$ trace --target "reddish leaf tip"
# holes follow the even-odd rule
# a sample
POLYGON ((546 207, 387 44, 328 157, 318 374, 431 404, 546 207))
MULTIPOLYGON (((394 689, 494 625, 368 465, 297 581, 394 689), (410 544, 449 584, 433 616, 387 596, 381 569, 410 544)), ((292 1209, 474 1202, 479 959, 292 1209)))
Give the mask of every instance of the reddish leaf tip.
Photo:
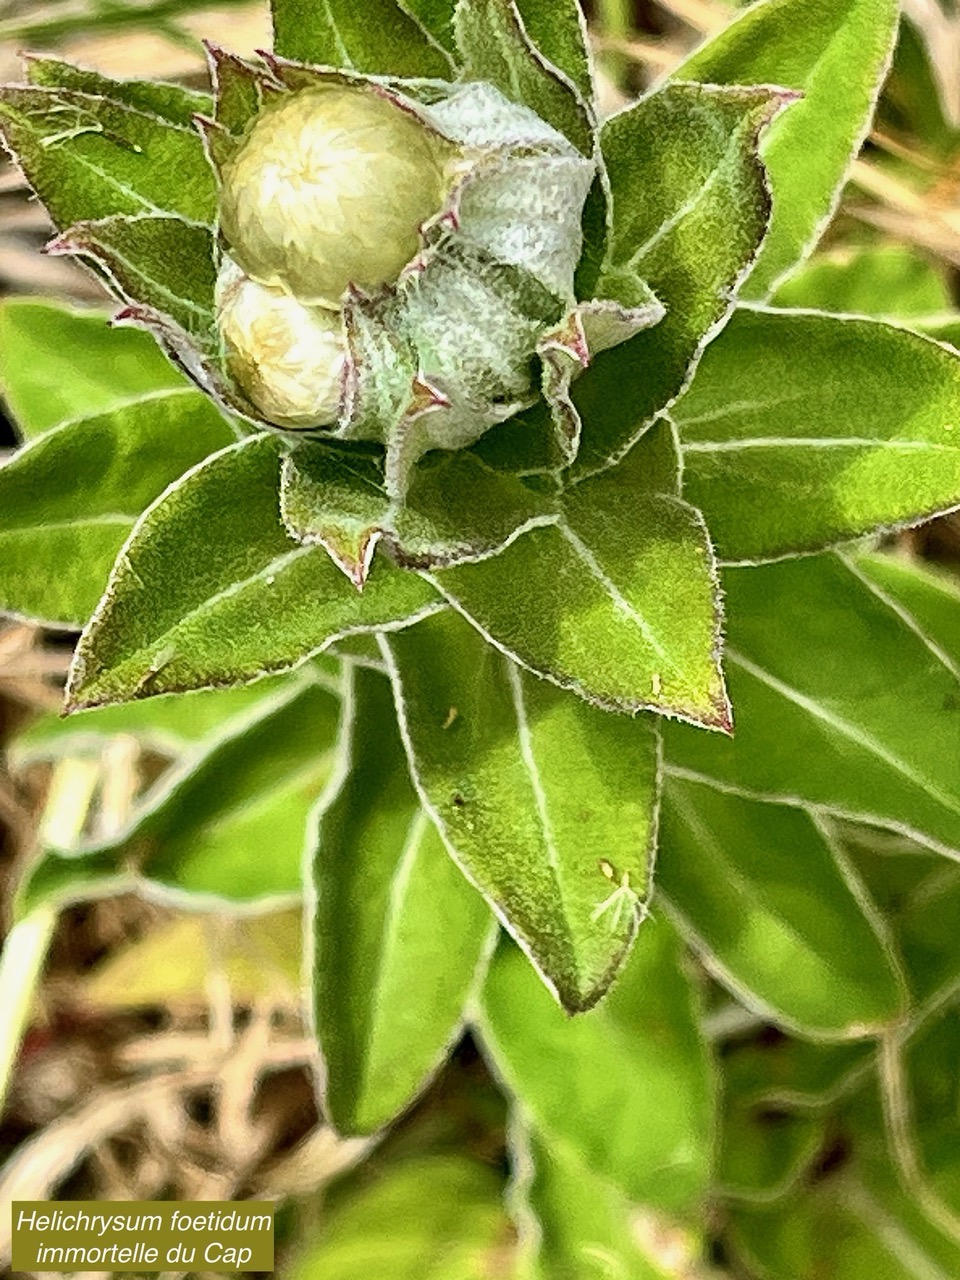
POLYGON ((258 48, 253 51, 263 62, 274 75, 278 77, 279 73, 286 64, 286 60, 279 58, 272 50, 260 49, 258 48))
POLYGON ((732 737, 734 733, 734 721, 732 708, 728 700, 724 699, 721 703, 717 703, 717 715, 708 722, 711 726, 728 736, 732 737))
POLYGON ((451 402, 448 396, 424 377, 418 374, 413 378, 411 386, 411 396, 405 415, 408 419, 416 418, 426 413, 450 406, 451 402))

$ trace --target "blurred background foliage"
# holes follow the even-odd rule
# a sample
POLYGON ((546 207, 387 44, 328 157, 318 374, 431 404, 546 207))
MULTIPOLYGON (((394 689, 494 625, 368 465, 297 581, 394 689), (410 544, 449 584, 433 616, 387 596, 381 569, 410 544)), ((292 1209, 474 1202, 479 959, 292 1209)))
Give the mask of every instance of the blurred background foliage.
MULTIPOLYGON (((712 1188, 701 1215, 629 1205, 560 1144, 545 1153, 514 1115, 469 1033, 419 1103, 382 1140, 340 1140, 318 1112, 314 1079, 321 1068, 300 1001, 301 924, 296 898, 304 819, 330 768, 290 732, 290 714, 308 700, 321 720, 335 721, 330 663, 239 690, 84 713, 64 723, 57 715, 71 639, 12 621, 0 624, 0 883, 8 921, 15 894, 25 895, 52 939, 22 1047, 0 1080, 7 1090, 0 1131, 0 1198, 277 1198, 279 1275, 330 1280, 486 1280, 515 1276, 770 1280, 947 1280, 960 1274, 960 867, 900 838, 837 825, 830 831, 878 904, 878 929, 905 981, 906 1017, 882 1042, 827 1040, 764 1020, 711 978, 691 954, 684 961, 696 998, 688 1031, 701 1046, 713 1159, 712 1188), (183 897, 215 889, 207 870, 224 852, 234 872, 230 908, 183 897), (552 1225, 550 1253, 533 1263, 523 1203, 552 1225), (68 850, 83 841, 102 844, 104 853, 80 865, 37 849, 68 850), (274 852, 268 906, 260 900, 265 833, 274 852), (595 1249, 576 1252, 564 1242, 596 1235, 595 1249), (530 1147, 529 1167, 509 1155, 530 1147)), ((812 261, 779 289, 777 304, 888 317, 950 343, 960 340, 960 14, 935 0, 906 0, 901 38, 874 128, 854 166, 839 215, 812 261)), ((12 164, 0 170, 0 373, 10 415, 25 436, 179 382, 146 337, 30 299, 33 294, 91 308, 106 303, 95 281, 65 260, 38 253, 51 228, 12 164)), ((205 87, 201 34, 246 55, 270 43, 265 4, 170 0, 0 0, 0 75, 16 79, 19 50, 45 49, 113 74, 170 78, 205 87)), ((607 111, 641 92, 728 18, 732 8, 707 0, 595 0, 589 14, 607 111)), ((905 552, 937 562, 948 586, 960 566, 960 522, 952 515, 896 536, 905 552)), ((565 1066, 546 1019, 539 1064, 544 1096, 562 1096, 565 1066)), ((597 1104, 615 1137, 630 1099, 629 1076, 597 1104)), ((512 977, 508 956, 495 986, 508 1001, 512 977)), ((9 1218, 0 1218, 0 1267, 8 1253, 9 1218)), ((18 436, 7 421, 0 448, 11 449, 18 436)))

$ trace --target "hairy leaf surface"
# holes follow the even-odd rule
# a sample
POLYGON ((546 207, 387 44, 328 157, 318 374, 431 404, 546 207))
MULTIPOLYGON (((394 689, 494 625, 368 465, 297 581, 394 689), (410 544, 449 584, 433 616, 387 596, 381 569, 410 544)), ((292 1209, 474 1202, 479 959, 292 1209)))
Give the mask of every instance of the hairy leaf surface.
POLYGON ((216 211, 216 184, 198 131, 119 101, 77 91, 13 85, 0 88, 0 133, 56 224, 63 230, 80 220, 94 220, 118 214, 179 215, 191 221, 212 225, 216 211))
POLYGON ((748 297, 764 297, 783 273, 795 265, 815 243, 832 214, 850 166, 864 140, 893 49, 899 13, 898 0, 765 0, 752 6, 678 67, 673 76, 713 84, 775 84, 803 92, 801 101, 773 125, 761 149, 774 192, 773 220, 757 264, 744 291, 748 297))
POLYGON ((660 919, 646 921, 626 970, 601 1006, 570 1022, 547 995, 517 949, 504 946, 495 957, 484 990, 479 1030, 492 1064, 545 1142, 561 1142, 574 1152, 593 1174, 603 1177, 635 1201, 674 1211, 692 1208, 707 1186, 713 1118, 713 1081, 709 1055, 700 1035, 698 1002, 681 964, 682 947, 668 922, 660 919))
POLYGON ((197 463, 234 440, 233 432, 215 407, 200 392, 182 387, 147 393, 111 411, 45 432, 11 457, 0 469, 0 610, 72 628, 82 627, 96 606, 119 551, 141 513, 164 489, 197 463))
POLYGON ((364 0, 362 7, 351 0, 326 0, 321 5, 309 0, 271 0, 275 52, 286 58, 366 73, 398 77, 431 77, 449 79, 453 64, 441 40, 426 33, 437 23, 428 21, 421 25, 410 13, 418 15, 420 3, 402 6, 393 0, 364 0))
POLYGON ((585 20, 578 0, 515 0, 528 37, 543 56, 570 79, 587 103, 593 100, 593 87, 585 20))
POLYGON ((561 498, 557 523, 525 534, 492 559, 434 572, 431 577, 445 596, 497 645, 529 669, 597 704, 619 710, 653 709, 713 727, 726 728, 730 715, 718 659, 720 608, 708 535, 699 513, 676 496, 676 455, 669 429, 662 422, 641 439, 619 465, 568 488, 561 498))
MULTIPOLYGON (((68 717, 52 712, 35 719, 11 744, 10 757, 18 766, 37 760, 55 760, 66 756, 101 755, 116 737, 133 737, 146 749, 171 757, 179 756, 206 738, 224 731, 229 722, 255 713, 262 699, 275 697, 286 682, 299 681, 299 673, 285 673, 244 686, 165 695, 146 701, 116 704, 79 711, 68 717)), ((333 660, 323 657, 316 660, 316 665, 329 663, 330 670, 322 673, 332 683, 339 680, 339 668, 333 660)))
POLYGON ((610 226, 606 254, 595 293, 604 297, 605 275, 619 291, 625 274, 643 280, 667 309, 664 320, 620 346, 599 355, 591 369, 574 385, 573 398, 583 422, 583 437, 574 473, 594 471, 622 455, 648 422, 678 395, 705 340, 728 313, 736 286, 755 253, 766 228, 770 202, 757 150, 759 134, 785 100, 770 89, 727 89, 674 84, 661 89, 604 122, 600 137, 611 186, 610 226))
POLYGON ((359 595, 321 547, 299 545, 290 539, 280 519, 277 496, 281 444, 272 436, 254 436, 216 455, 172 487, 139 521, 126 547, 100 608, 79 643, 68 694, 72 708, 175 691, 241 682, 295 665, 341 635, 397 624, 433 605, 434 593, 424 581, 385 562, 377 565, 363 593, 359 595))
POLYGON ((111 328, 109 314, 99 311, 77 311, 50 301, 27 298, 8 298, 0 306, 0 388, 21 435, 27 440, 51 427, 70 420, 97 416, 149 393, 188 387, 186 379, 174 368, 147 334, 133 328, 111 328))
POLYGON ((657 797, 657 738, 651 720, 613 717, 524 673, 489 645, 455 613, 446 612, 387 639, 402 726, 416 783, 452 854, 526 950, 567 1009, 587 1008, 603 994, 630 948, 649 887, 657 797))
POLYGON ((720 558, 732 561, 756 561, 815 550, 886 527, 911 523, 960 504, 960 357, 941 345, 900 328, 878 322, 790 312, 740 311, 706 354, 689 389, 672 411, 684 446, 684 495, 703 510, 720 558))
POLYGON ((56 245, 56 250, 89 258, 101 267, 114 290, 128 302, 142 305, 167 316, 202 348, 215 355, 219 348, 214 299, 216 279, 213 233, 209 227, 188 225, 172 217, 121 215, 96 221, 76 223, 56 245))
POLYGON ((439 1156, 432 1158, 414 1158, 390 1167, 345 1203, 325 1214, 321 1232, 315 1241, 306 1241, 287 1269, 288 1280, 314 1280, 319 1274, 340 1280, 369 1280, 373 1276, 389 1274, 391 1280, 486 1280, 501 1265, 508 1226, 501 1202, 502 1185, 488 1165, 459 1156, 439 1156))
MULTIPOLYGON (((736 719, 732 739, 694 733, 681 726, 665 725, 666 758, 672 764, 745 793, 812 804, 880 825, 912 831, 922 841, 955 854, 960 848, 960 788, 955 762, 960 758, 960 653, 956 653, 960 624, 960 606, 953 602, 955 617, 950 654, 926 636, 921 623, 908 613, 908 603, 891 602, 858 572, 855 562, 827 555, 757 568, 729 570, 724 575, 729 622, 725 663, 736 719)), ((936 592, 938 610, 947 602, 935 587, 925 591, 919 578, 916 591, 936 592)))
POLYGON ((614 1269, 618 1280, 669 1280, 669 1275, 640 1244, 636 1232, 631 1229, 632 1205, 621 1189, 590 1170, 572 1149, 559 1142, 547 1143, 532 1132, 520 1134, 520 1121, 513 1120, 514 1159, 521 1172, 521 1230, 529 1224, 528 1271, 521 1273, 533 1280, 577 1280, 602 1266, 614 1269))
POLYGON ((390 685, 382 674, 354 666, 341 747, 349 770, 337 795, 319 815, 313 862, 314 919, 312 964, 315 1023, 325 1064, 325 1107, 340 1133, 371 1133, 393 1120, 413 1099, 440 1064, 461 1028, 464 1004, 490 942, 492 920, 487 906, 452 862, 433 823, 423 810, 410 780, 404 750, 397 731, 390 685))
POLYGON ((329 779, 335 762, 339 698, 308 674, 261 701, 254 714, 228 726, 224 735, 204 744, 200 752, 188 756, 145 797, 129 828, 109 843, 62 851, 48 850, 21 891, 21 909, 28 910, 41 901, 62 901, 131 889, 188 894, 194 903, 210 896, 240 905, 282 895, 297 896, 301 889, 305 823, 311 808, 329 779))
POLYGON ((510 99, 529 108, 563 134, 584 154, 591 154, 594 148, 593 122, 586 104, 570 82, 558 75, 556 69, 546 62, 528 37, 518 5, 512 0, 469 0, 458 5, 455 17, 457 43, 464 56, 468 78, 490 82, 510 99))
POLYGON ((743 1000, 777 1021, 819 1035, 867 1035, 900 1016, 904 1004, 903 983, 891 959, 889 942, 879 930, 878 914, 852 871, 811 816, 799 809, 752 800, 672 776, 665 786, 657 883, 681 926, 712 966, 743 1000))

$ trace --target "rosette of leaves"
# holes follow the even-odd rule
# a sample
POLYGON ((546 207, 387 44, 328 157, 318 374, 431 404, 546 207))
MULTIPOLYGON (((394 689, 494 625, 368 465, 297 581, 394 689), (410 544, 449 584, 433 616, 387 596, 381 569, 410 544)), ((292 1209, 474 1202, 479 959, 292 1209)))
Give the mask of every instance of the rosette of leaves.
MULTIPOLYGON (((672 78, 602 124, 597 117, 582 17, 573 1, 460 0, 458 4, 274 1, 277 52, 250 64, 215 50, 213 100, 169 85, 114 81, 51 59, 30 59, 27 82, 0 94, 0 120, 9 146, 60 229, 54 248, 82 256, 200 389, 153 371, 134 403, 101 390, 96 412, 45 430, 1 471, 3 538, 48 560, 51 573, 4 571, 2 607, 46 622, 84 627, 67 693, 70 710, 250 681, 329 650, 339 659, 339 764, 313 830, 317 1020, 332 1089, 366 1088, 357 1056, 390 1006, 381 947, 411 947, 403 912, 429 903, 459 960, 423 1075, 454 1034, 471 982, 488 958, 486 901, 568 1011, 600 1000, 622 966, 648 909, 663 776, 671 777, 664 892, 686 930, 736 984, 773 1003, 785 960, 756 955, 716 925, 740 905, 744 849, 757 857, 787 831, 806 840, 845 934, 857 901, 813 826, 783 819, 782 801, 922 830, 941 847, 957 848, 955 780, 945 774, 955 722, 934 718, 905 744, 888 709, 866 710, 876 672, 854 684, 813 656, 830 643, 862 667, 871 648, 850 619, 868 615, 891 660, 916 654, 917 631, 834 556, 791 561, 960 502, 960 367, 954 352, 896 325, 770 305, 771 288, 814 247, 868 124, 896 29, 893 0, 766 0, 742 13, 672 78), (296 305, 336 311, 345 334, 344 393, 331 420, 303 431, 275 422, 235 383, 217 316, 231 260, 250 273, 222 218, 221 184, 262 118, 285 103, 336 89, 377 96, 431 137, 444 168, 437 209, 395 277, 322 298, 304 288, 296 305)), ((854 987, 844 1026, 876 1026, 896 996, 854 987)), ((332 1103, 344 1127, 371 1127, 398 1103, 332 1103)), ((953 672, 923 668, 925 707, 948 698, 953 672)))

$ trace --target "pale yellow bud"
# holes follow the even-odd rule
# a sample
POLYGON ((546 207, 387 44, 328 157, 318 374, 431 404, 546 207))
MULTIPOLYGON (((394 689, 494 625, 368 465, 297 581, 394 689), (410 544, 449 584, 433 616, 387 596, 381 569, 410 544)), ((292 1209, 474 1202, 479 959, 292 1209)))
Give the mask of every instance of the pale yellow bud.
POLYGON ((227 259, 222 270, 217 291, 218 322, 230 376, 267 421, 282 427, 301 428, 333 424, 339 417, 347 349, 340 313, 306 306, 284 292, 252 281, 227 259))
POLYGON ((440 210, 444 193, 444 146, 415 119, 371 89, 334 85, 307 89, 278 99, 263 110, 236 156, 222 168, 220 227, 233 255, 251 277, 264 284, 281 287, 308 303, 338 307, 349 283, 370 290, 393 281, 417 252, 419 226, 440 210))

